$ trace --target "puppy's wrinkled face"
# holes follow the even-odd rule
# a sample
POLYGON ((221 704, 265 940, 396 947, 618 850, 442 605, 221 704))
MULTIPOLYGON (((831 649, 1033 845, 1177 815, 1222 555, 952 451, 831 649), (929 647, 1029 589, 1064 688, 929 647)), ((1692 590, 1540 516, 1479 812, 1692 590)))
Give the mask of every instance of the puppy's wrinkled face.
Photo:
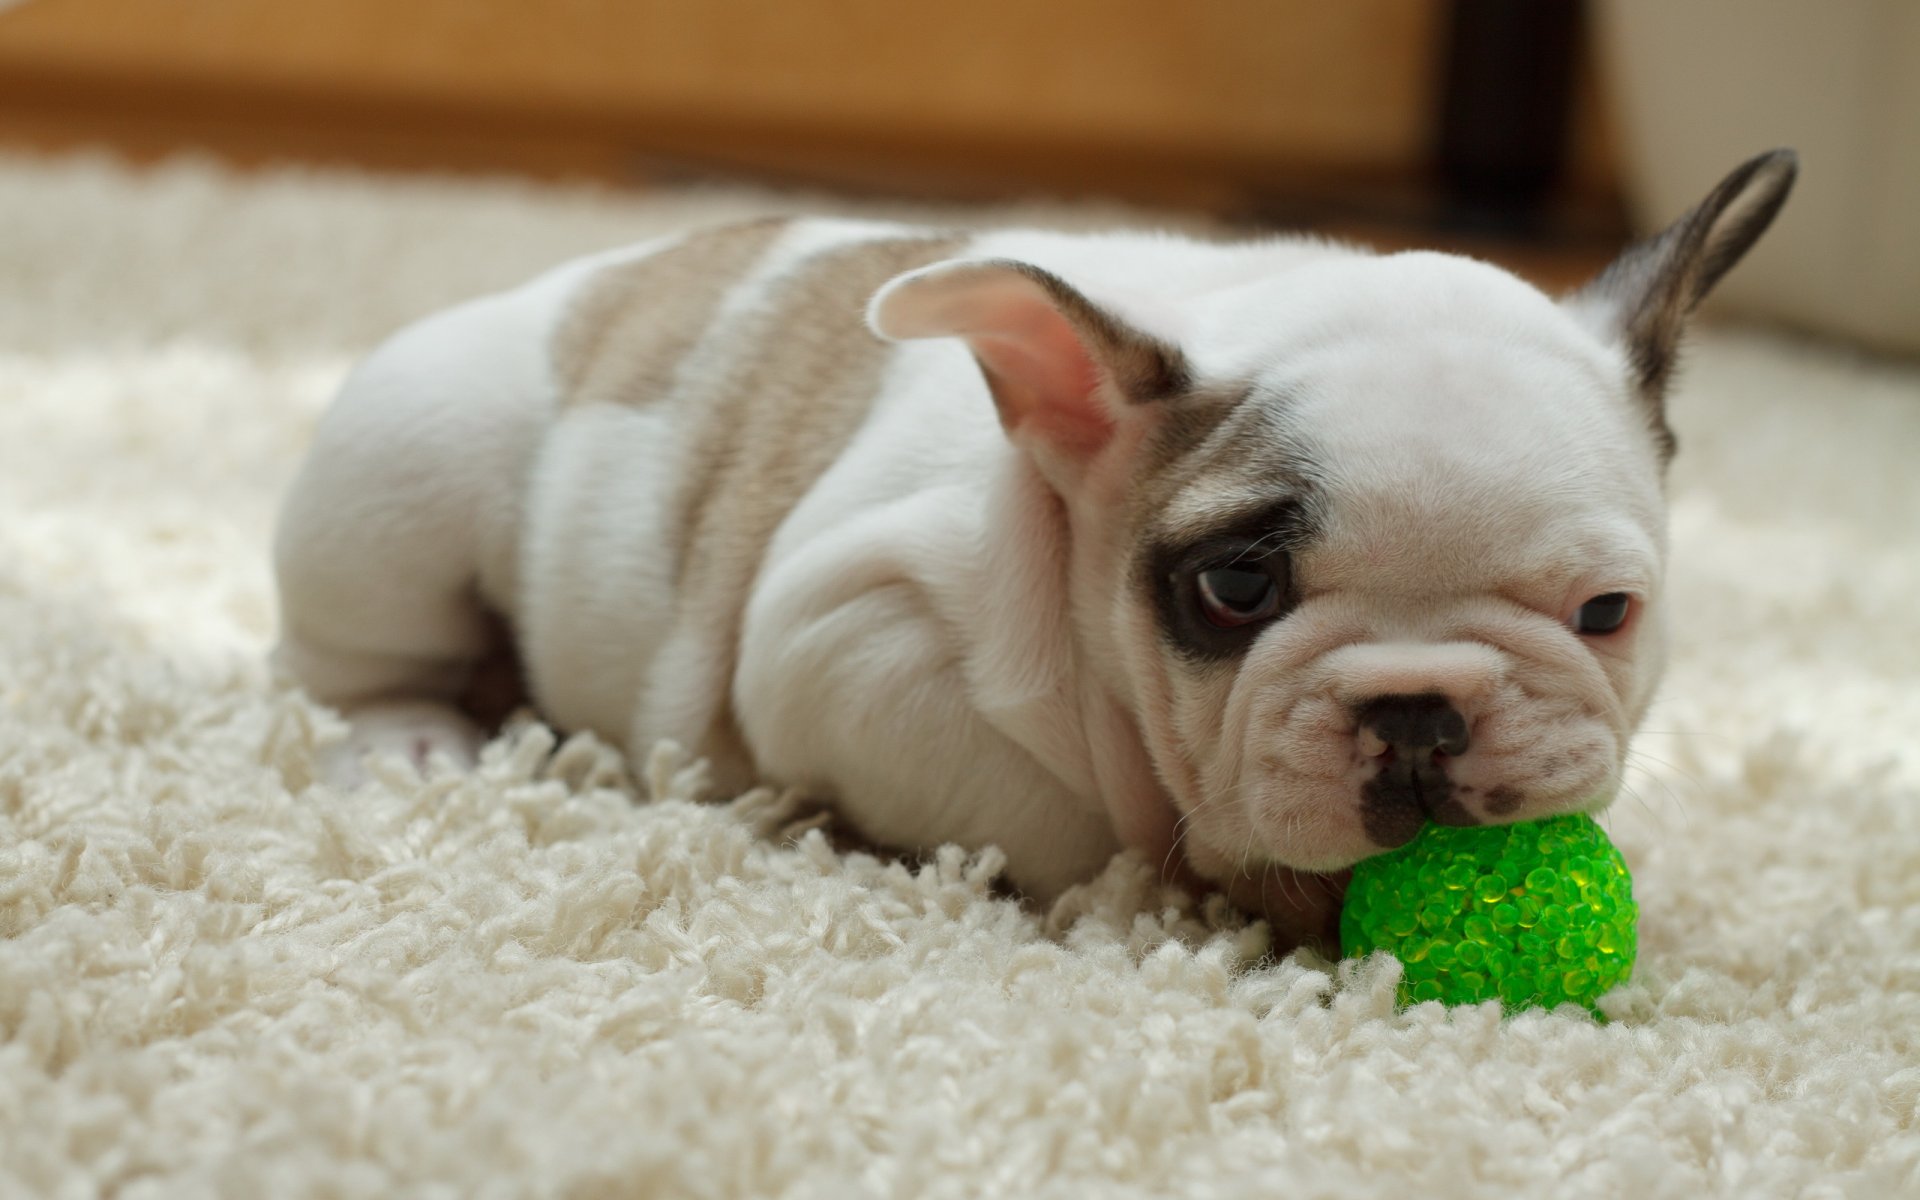
MULTIPOLYGON (((1193 405, 1206 416, 1164 426, 1145 453, 1132 500, 1129 579, 1115 589, 1133 650, 1128 665, 1161 770, 1187 816, 1190 853, 1208 873, 1269 861, 1316 871, 1339 868, 1410 839, 1427 819, 1457 824, 1528 819, 1606 804, 1661 666, 1660 591, 1664 554, 1661 447, 1625 358, 1542 294, 1485 265, 1433 254, 1338 260, 1298 271, 1283 289, 1220 298, 1261 318, 1261 341, 1238 386, 1193 405)), ((1218 358, 1246 357, 1244 347, 1218 346, 1218 358)))
POLYGON ((1129 630, 1127 674, 1158 769, 1183 813, 1191 861, 1217 879, 1266 863, 1329 872, 1411 839, 1427 819, 1452 824, 1514 821, 1605 806, 1615 794, 1629 743, 1663 667, 1664 468, 1674 449, 1662 399, 1686 316, 1771 223, 1797 174, 1793 153, 1779 150, 1744 163, 1666 232, 1629 250, 1590 287, 1559 303, 1492 267, 1438 254, 1328 260, 1200 306, 1189 351, 1205 375, 1242 382, 1160 424, 1146 440, 1131 498, 1128 579, 1115 579, 1116 623, 1129 630))

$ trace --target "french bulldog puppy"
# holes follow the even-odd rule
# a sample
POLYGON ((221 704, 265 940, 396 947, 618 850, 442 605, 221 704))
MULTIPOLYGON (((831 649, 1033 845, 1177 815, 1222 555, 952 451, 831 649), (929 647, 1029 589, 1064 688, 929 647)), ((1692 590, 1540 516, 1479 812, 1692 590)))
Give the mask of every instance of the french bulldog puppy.
POLYGON ((1078 236, 1014 230, 966 235, 861 221, 775 220, 694 232, 566 264, 519 288, 422 320, 377 349, 346 381, 285 504, 276 545, 285 669, 354 726, 337 769, 376 749, 470 756, 481 735, 456 704, 504 625, 535 706, 557 728, 594 731, 639 755, 668 737, 709 758, 724 789, 766 780, 815 792, 870 840, 900 848, 999 844, 1015 887, 1043 900, 1092 875, 1122 846, 1219 885, 1272 918, 1283 941, 1325 935, 1338 899, 1315 880, 1411 838, 1424 822, 1507 822, 1605 806, 1663 665, 1664 469, 1675 448, 1661 406, 1685 318, 1775 218, 1797 173, 1795 155, 1779 150, 1744 163, 1671 228, 1628 251, 1586 289, 1559 301, 1483 262, 1431 252, 1385 255, 1299 237, 1220 245, 1155 235, 1078 236))

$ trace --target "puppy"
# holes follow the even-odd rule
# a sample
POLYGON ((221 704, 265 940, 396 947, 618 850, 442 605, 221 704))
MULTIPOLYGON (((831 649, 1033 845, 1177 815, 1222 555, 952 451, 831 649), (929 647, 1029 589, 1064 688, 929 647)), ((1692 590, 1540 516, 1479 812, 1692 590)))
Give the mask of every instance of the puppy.
POLYGON ((1560 302, 1484 263, 1432 252, 1383 255, 1295 237, 1221 246, 1162 236, 944 232, 868 222, 775 220, 690 233, 566 264, 519 288, 422 320, 377 349, 346 381, 284 506, 274 551, 283 613, 278 662, 354 726, 337 768, 374 749, 469 756, 481 735, 455 705, 504 624, 535 705, 558 728, 594 731, 637 754, 670 737, 708 758, 726 789, 767 780, 816 792, 871 840, 903 848, 998 843, 1015 887, 1042 899, 1092 875, 1122 846, 1219 885, 1272 917, 1283 940, 1325 935, 1338 899, 1312 881, 1411 838, 1424 823, 1506 822, 1605 806, 1663 662, 1664 469, 1675 448, 1661 408, 1685 317, 1765 230, 1789 193, 1797 160, 1780 150, 1746 162, 1667 231, 1630 249, 1591 285, 1560 302))

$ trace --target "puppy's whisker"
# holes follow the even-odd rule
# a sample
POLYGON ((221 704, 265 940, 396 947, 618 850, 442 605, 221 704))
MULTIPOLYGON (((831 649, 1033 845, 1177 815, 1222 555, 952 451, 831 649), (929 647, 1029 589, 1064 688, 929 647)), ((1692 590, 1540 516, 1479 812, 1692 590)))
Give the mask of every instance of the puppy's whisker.
MULTIPOLYGON (((1627 758, 1629 765, 1638 759, 1644 759, 1666 767, 1679 775, 1698 793, 1706 792, 1705 782, 1692 772, 1640 750, 1629 750, 1627 758)), ((1684 820, 1688 816, 1685 796, 1675 789, 1670 780, 1655 772, 1648 772, 1646 777, 1660 783, 1664 794, 1682 814, 1684 820)))
POLYGON ((1280 888, 1283 898, 1302 912, 1310 911, 1313 907, 1312 898, 1308 895, 1306 887, 1297 873, 1287 869, 1280 868, 1278 863, 1270 862, 1269 869, 1280 869, 1280 888), (1297 900, 1293 893, 1297 891, 1297 900))
POLYGON ((1268 555, 1264 552, 1265 543, 1271 540, 1288 536, 1288 531, 1275 531, 1264 536, 1244 549, 1229 562, 1235 564, 1257 557, 1263 558, 1268 555))
POLYGON ((1636 788, 1623 779, 1616 782, 1616 793, 1625 795, 1651 817, 1658 821, 1662 820, 1661 814, 1654 808, 1636 788))
MULTIPOLYGON (((1258 836, 1258 830, 1250 817, 1247 822, 1247 841, 1241 857, 1243 875, 1247 874, 1246 865, 1253 853, 1258 836)), ((1244 805, 1247 792, 1256 784, 1256 780, 1242 779, 1236 783, 1234 790, 1236 802, 1244 805)))
POLYGON ((1697 787, 1705 788, 1704 782, 1692 771, 1678 764, 1635 747, 1630 748, 1626 757, 1629 764, 1642 760, 1659 765, 1683 777, 1697 787))
POLYGON ((1186 837, 1191 830, 1191 820, 1208 803, 1208 798, 1203 797, 1200 803, 1191 810, 1182 814, 1176 822, 1173 840, 1160 866, 1161 876, 1165 877, 1171 865, 1175 860, 1186 837))
MULTIPOLYGON (((1681 814, 1682 819, 1686 819, 1687 809, 1686 797, 1674 788, 1663 778, 1656 776, 1646 777, 1659 785, 1661 801, 1681 814)), ((1645 795, 1644 790, 1623 781, 1621 787, 1625 790, 1633 790, 1636 795, 1645 795)))
POLYGON ((1196 824, 1196 818, 1210 805, 1220 798, 1222 794, 1218 789, 1209 789, 1192 809, 1182 814, 1176 822, 1174 839, 1160 867, 1163 877, 1169 865, 1174 859, 1186 839, 1192 832, 1196 824))
MULTIPOLYGON (((1289 885, 1291 872, 1280 870, 1279 879, 1279 889, 1283 902, 1291 906, 1304 907, 1304 896, 1298 905, 1290 893, 1289 885)), ((1268 876, 1274 873, 1280 866, 1273 860, 1269 859, 1264 866, 1260 883, 1260 893, 1266 895, 1268 876)))
POLYGON ((1238 875, 1252 879, 1248 864, 1251 863, 1257 837, 1257 832, 1249 820, 1248 824, 1246 842, 1240 855, 1238 875))
MULTIPOLYGON (((1614 781, 1617 792, 1627 795, 1654 820, 1664 825, 1667 819, 1662 812, 1650 803, 1640 790, 1627 780, 1624 770, 1615 772, 1614 781)), ((1683 828, 1690 831, 1692 827, 1691 815, 1685 805, 1669 791, 1668 798, 1673 801, 1671 807, 1678 814, 1679 820, 1683 828)))
POLYGON ((1655 804, 1644 792, 1629 783, 1620 787, 1620 794, 1629 797, 1664 829, 1693 829, 1693 815, 1685 804, 1669 792, 1660 803, 1655 804))

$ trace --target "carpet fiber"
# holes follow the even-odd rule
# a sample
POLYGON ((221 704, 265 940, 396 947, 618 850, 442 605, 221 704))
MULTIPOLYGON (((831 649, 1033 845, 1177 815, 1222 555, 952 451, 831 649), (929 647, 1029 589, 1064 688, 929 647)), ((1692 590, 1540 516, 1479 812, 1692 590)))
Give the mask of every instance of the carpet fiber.
MULTIPOLYGON (((1164 892, 1128 857, 1044 914, 993 897, 994 854, 946 853, 920 870, 836 853, 775 795, 703 804, 699 770, 664 749, 627 775, 606 749, 523 726, 494 743, 476 774, 338 793, 314 784, 315 754, 339 722, 265 677, 274 614, 265 551, 274 506, 318 414, 351 358, 400 321, 593 247, 805 200, 708 191, 625 198, 512 184, 397 183, 295 171, 238 178, 192 163, 136 175, 103 162, 0 160, 0 1196, 855 1196, 1744 1197, 1920 1195, 1920 469, 1920 372, 1748 331, 1700 337, 1675 404, 1675 663, 1609 827, 1635 869, 1644 916, 1639 974, 1604 1003, 1613 1021, 1430 1005, 1395 1014, 1396 964, 1265 958, 1262 928, 1164 892)), ((1054 210, 1035 219, 1096 224, 1112 214, 1054 210)))

